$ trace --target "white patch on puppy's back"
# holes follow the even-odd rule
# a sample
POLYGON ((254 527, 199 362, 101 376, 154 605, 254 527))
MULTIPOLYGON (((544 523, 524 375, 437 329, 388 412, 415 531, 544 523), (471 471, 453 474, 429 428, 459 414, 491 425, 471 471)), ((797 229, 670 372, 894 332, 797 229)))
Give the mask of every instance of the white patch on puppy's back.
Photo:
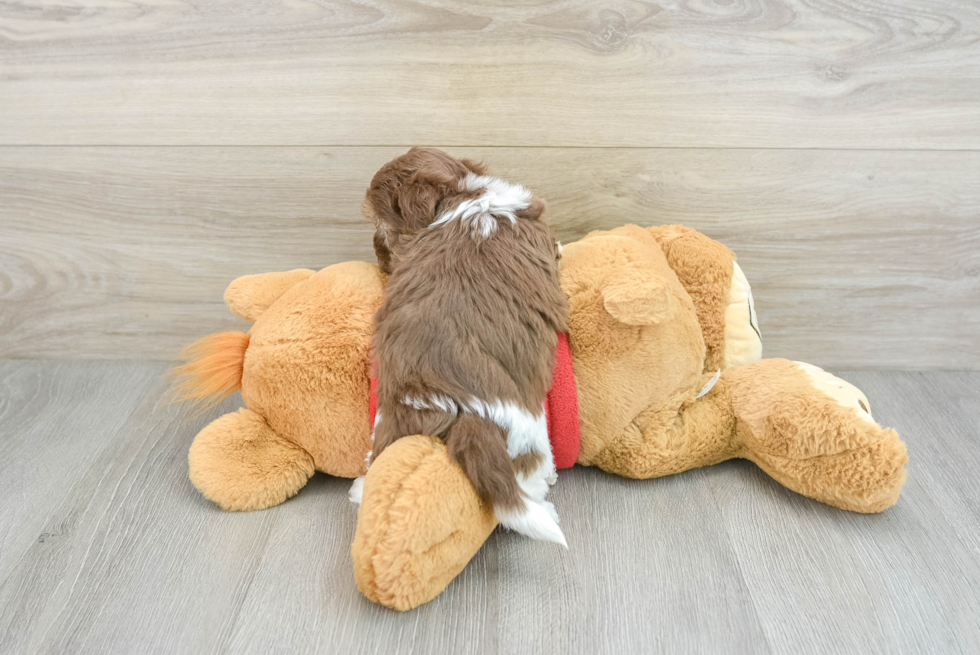
POLYGON ((432 394, 426 397, 419 397, 408 395, 401 400, 402 404, 410 406, 418 410, 433 409, 438 409, 448 413, 457 413, 458 407, 455 401, 451 398, 442 394, 432 394))
MULTIPOLYGON (((401 399, 402 404, 421 410, 431 410, 436 409, 452 413, 460 411, 481 417, 498 425, 506 431, 508 456, 512 459, 523 454, 536 453, 541 457, 538 467, 530 473, 517 473, 516 478, 523 493, 523 507, 506 510, 495 506, 495 514, 503 526, 530 537, 557 543, 567 546, 564 536, 558 524, 558 518, 553 505, 544 499, 557 476, 548 433, 545 412, 531 413, 514 402, 497 400, 489 402, 473 398, 459 402, 443 394, 429 394, 424 396, 408 395, 401 399)), ((351 491, 351 498, 361 493, 356 481, 351 491)))
POLYGON ((491 402, 472 399, 462 404, 463 410, 492 421, 508 431, 508 454, 512 459, 522 454, 534 451, 539 452, 550 451, 550 443, 547 432, 547 423, 543 409, 539 414, 535 415, 520 407, 515 403, 498 400, 491 402))
POLYGON ((526 453, 537 453, 540 458, 539 466, 528 474, 518 473, 516 477, 523 494, 524 507, 514 510, 494 507, 495 514, 503 526, 533 538, 558 543, 568 547, 558 523, 558 518, 553 505, 545 500, 551 482, 557 478, 544 410, 535 415, 514 403, 498 400, 490 402, 473 399, 461 404, 464 411, 494 422, 507 431, 507 450, 511 459, 526 453))

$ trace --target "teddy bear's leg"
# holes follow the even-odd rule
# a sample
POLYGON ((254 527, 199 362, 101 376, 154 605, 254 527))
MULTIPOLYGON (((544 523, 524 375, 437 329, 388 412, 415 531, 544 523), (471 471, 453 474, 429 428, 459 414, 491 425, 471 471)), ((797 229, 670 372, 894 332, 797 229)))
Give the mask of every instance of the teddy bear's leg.
POLYGON ((731 385, 733 410, 737 419, 737 438, 740 449, 739 456, 750 459, 783 485, 799 493, 840 508, 865 513, 880 512, 897 502, 905 478, 906 448, 895 431, 879 426, 872 417, 867 399, 856 387, 811 365, 780 359, 769 359, 728 370, 731 385))
POLYGON ((352 554, 357 585, 370 600, 404 612, 435 598, 458 575, 492 532, 497 523, 492 511, 477 495, 460 467, 449 459, 448 451, 442 441, 431 437, 412 436, 400 439, 386 449, 372 464, 365 478, 352 554))
MULTIPOLYGON (((595 459, 594 464, 609 472, 626 477, 642 479, 659 477, 717 463, 736 456, 738 447, 734 439, 735 429, 735 418, 732 410, 726 370, 703 397, 694 399, 694 394, 676 398, 662 407, 642 412, 619 437, 611 439, 595 459)), ((711 384, 710 376, 704 375, 705 382, 711 384)))
POLYGON ((203 495, 226 510, 241 511, 264 509, 281 503, 297 493, 314 473, 314 460, 306 451, 275 433, 262 416, 248 409, 243 408, 235 412, 227 414, 213 421, 196 436, 188 454, 190 478, 203 495))

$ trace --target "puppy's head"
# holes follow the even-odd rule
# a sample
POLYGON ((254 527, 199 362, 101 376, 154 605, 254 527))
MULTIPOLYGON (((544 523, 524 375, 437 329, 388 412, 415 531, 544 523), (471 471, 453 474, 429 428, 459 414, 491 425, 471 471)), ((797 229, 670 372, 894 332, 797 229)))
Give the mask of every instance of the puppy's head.
POLYGON ((435 221, 439 213, 472 196, 474 192, 465 190, 461 183, 470 172, 482 176, 486 171, 482 164, 463 159, 456 159, 437 149, 417 147, 386 164, 374 175, 361 210, 376 226, 374 245, 382 271, 390 274, 392 253, 405 241, 435 221))

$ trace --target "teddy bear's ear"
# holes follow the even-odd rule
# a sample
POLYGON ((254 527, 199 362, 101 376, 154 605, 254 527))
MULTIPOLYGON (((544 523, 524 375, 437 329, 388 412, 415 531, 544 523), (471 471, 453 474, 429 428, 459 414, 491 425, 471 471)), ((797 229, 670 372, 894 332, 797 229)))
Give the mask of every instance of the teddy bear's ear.
POLYGON ((674 298, 665 282, 657 279, 646 279, 640 280, 630 277, 608 283, 602 290, 604 308, 614 319, 623 324, 639 326, 656 324, 668 319, 673 312, 674 298))
POLYGON ((233 313, 246 320, 253 323, 277 300, 292 287, 314 275, 315 271, 308 269, 297 269, 290 271, 248 275, 242 276, 231 282, 224 294, 224 300, 233 313))

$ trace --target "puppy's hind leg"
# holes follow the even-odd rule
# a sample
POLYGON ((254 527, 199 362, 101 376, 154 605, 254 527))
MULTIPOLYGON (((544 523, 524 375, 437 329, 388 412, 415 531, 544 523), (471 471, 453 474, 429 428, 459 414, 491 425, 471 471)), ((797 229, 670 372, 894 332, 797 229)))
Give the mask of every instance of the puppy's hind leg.
POLYGON ((557 523, 554 511, 548 503, 528 497, 518 484, 507 448, 507 435, 504 429, 492 420, 469 414, 462 414, 449 431, 446 440, 451 459, 459 463, 481 498, 492 506, 499 521, 504 526, 532 538, 567 545, 563 534, 557 523))

